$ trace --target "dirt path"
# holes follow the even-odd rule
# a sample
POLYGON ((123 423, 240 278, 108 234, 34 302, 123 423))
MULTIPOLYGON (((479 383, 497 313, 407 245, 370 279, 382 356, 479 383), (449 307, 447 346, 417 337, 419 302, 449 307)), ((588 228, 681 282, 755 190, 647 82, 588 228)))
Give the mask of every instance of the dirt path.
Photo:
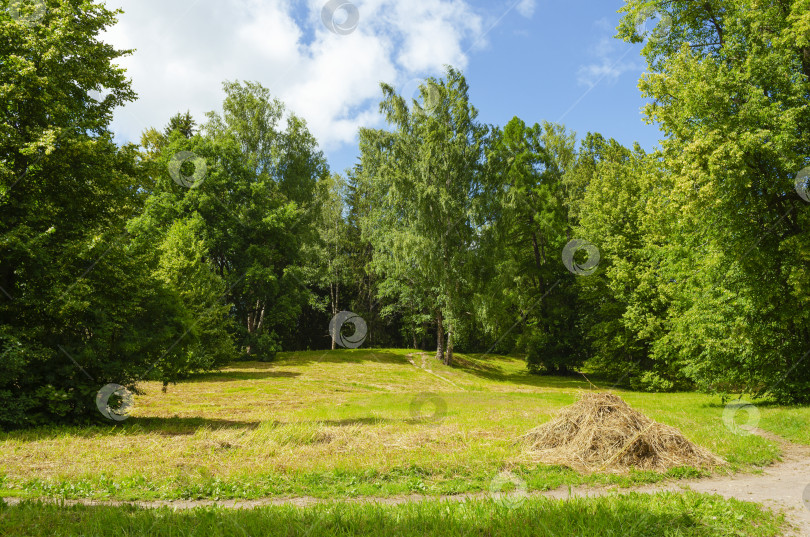
POLYGON ((795 444, 760 429, 752 429, 753 432, 779 444, 782 449, 782 461, 764 469, 762 475, 743 474, 734 476, 690 481, 686 483, 690 489, 698 492, 713 493, 729 498, 752 501, 771 507, 782 508, 790 521, 797 527, 799 536, 810 536, 810 473, 810 446, 795 444))
MULTIPOLYGON (((787 535, 802 537, 810 536, 810 501, 806 505, 803 497, 806 487, 810 495, 810 447, 792 443, 759 429, 752 429, 754 433, 780 444, 782 451, 782 461, 765 469, 761 475, 743 474, 702 479, 684 480, 624 489, 591 487, 585 486, 573 488, 563 487, 550 491, 529 493, 527 497, 546 497, 558 499, 573 497, 593 497, 634 492, 650 494, 665 491, 682 491, 686 489, 702 493, 717 494, 724 497, 760 503, 768 507, 784 511, 789 521, 794 527, 794 532, 787 535)), ((43 501, 62 502, 66 505, 99 505, 110 506, 133 505, 145 508, 171 507, 177 509, 188 509, 207 506, 242 509, 278 505, 293 505, 302 507, 319 503, 330 503, 336 500, 310 497, 295 497, 291 498, 268 498, 253 500, 181 500, 140 501, 132 502, 84 500, 61 500, 49 499, 43 501)), ((484 499, 491 495, 487 492, 449 496, 433 496, 413 495, 389 497, 369 497, 342 499, 341 501, 353 503, 377 503, 383 505, 392 505, 420 501, 463 501, 469 499, 484 499)), ((10 505, 16 505, 21 501, 16 498, 3 498, 10 505)))
MULTIPOLYGON (((629 492, 652 493, 667 491, 681 491, 687 489, 700 493, 717 494, 723 497, 759 503, 775 510, 784 512, 788 520, 794 527, 791 533, 785 535, 804 537, 810 536, 810 447, 790 442, 761 429, 752 428, 751 432, 779 444, 782 450, 782 461, 765 468, 762 474, 741 474, 708 478, 677 481, 619 490, 619 493, 629 492)), ((579 487, 571 491, 573 496, 593 497, 608 494, 610 490, 579 487)), ((559 498, 568 497, 568 491, 559 489, 544 495, 559 498)))
POLYGON ((411 353, 405 356, 409 359, 408 360, 413 366, 426 372, 441 380, 442 380, 458 388, 463 388, 450 380, 442 376, 435 373, 429 368, 429 364, 427 363, 428 357, 427 353, 411 353), (414 357, 421 357, 421 366, 414 362, 414 357))

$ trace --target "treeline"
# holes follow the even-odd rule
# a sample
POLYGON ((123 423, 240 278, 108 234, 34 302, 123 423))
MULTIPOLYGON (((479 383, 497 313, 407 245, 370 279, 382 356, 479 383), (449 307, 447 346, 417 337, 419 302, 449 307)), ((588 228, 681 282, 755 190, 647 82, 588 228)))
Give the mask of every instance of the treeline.
POLYGON ((452 365, 454 351, 520 353, 532 372, 565 374, 586 366, 639 389, 668 390, 697 387, 711 393, 745 393, 790 403, 810 400, 810 246, 807 171, 810 160, 810 12, 808 1, 627 2, 617 37, 643 44, 650 71, 640 81, 647 117, 663 129, 662 149, 650 154, 595 133, 578 140, 561 125, 512 120, 504 127, 480 123, 463 74, 452 68, 422 84, 420 99, 411 102, 383 83, 380 109, 388 124, 386 129, 361 129, 359 163, 342 175, 332 173, 305 123, 256 82, 227 82, 222 110, 200 118, 178 113, 163 128, 146 130, 139 145, 117 146, 109 129, 113 108, 135 99, 124 71, 113 64, 123 54, 98 40, 98 33, 115 22, 115 13, 90 1, 53 1, 37 23, 0 13, 0 74, 3 78, 0 136, 0 427, 17 427, 95 415, 95 393, 110 382, 131 388, 147 377, 169 383, 237 359, 272 360, 277 351, 333 348, 328 322, 341 310, 351 310, 368 323, 366 346, 423 348, 452 365), (660 29, 644 41, 637 23, 657 8, 660 29))

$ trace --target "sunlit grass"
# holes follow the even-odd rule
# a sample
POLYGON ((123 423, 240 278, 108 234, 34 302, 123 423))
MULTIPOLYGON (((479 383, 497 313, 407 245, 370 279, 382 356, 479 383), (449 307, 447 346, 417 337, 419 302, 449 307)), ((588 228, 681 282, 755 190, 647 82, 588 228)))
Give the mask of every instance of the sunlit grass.
MULTIPOLYGON (((526 480, 530 489, 549 489, 561 484, 610 483, 625 485, 664 478, 649 472, 618 475, 584 476, 566 469, 531 464, 513 439, 550 418, 554 411, 573 402, 578 394, 594 388, 584 379, 530 376, 520 358, 460 356, 457 367, 446 367, 428 356, 423 370, 421 356, 407 358, 408 350, 371 350, 283 353, 274 363, 236 363, 217 373, 201 375, 162 392, 160 383, 143 382, 132 417, 121 424, 43 429, 0 434, 0 495, 125 498, 257 497, 273 495, 353 496, 413 493, 442 494, 486 490, 492 478, 503 469, 512 469, 526 480), (414 408, 415 398, 427 392, 439 399, 425 397, 424 405, 414 408)), ((773 444, 756 436, 736 436, 723 425, 720 399, 694 393, 650 394, 614 390, 631 404, 654 419, 678 427, 688 437, 731 462, 731 471, 769 463, 780 453, 773 444)), ((796 423, 808 415, 808 408, 762 408, 762 427, 806 443, 810 438, 796 423)))
POLYGON ((390 506, 375 504, 328 504, 303 508, 284 506, 239 510, 208 508, 175 511, 168 508, 147 510, 130 507, 64 507, 31 503, 11 508, 0 507, 0 534, 37 537, 54 535, 167 536, 179 537, 197 535, 245 536, 250 535, 274 536, 389 535, 405 536, 450 535, 544 536, 579 535, 634 537, 661 536, 717 537, 730 535, 766 537, 779 535, 784 519, 753 504, 692 493, 662 493, 652 496, 634 494, 596 498, 565 500, 530 498, 513 503, 510 509, 490 499, 469 500, 462 502, 430 501, 390 506))

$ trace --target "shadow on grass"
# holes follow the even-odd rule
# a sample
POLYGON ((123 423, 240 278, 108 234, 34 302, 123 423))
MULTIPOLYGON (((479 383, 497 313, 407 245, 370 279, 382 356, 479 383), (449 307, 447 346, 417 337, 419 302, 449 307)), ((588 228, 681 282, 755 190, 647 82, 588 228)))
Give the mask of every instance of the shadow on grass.
MULTIPOLYGON (((429 361, 436 360, 433 352, 411 349, 403 349, 396 353, 383 349, 361 349, 284 352, 275 362, 238 362, 219 372, 204 374, 194 377, 196 381, 259 379, 272 377, 274 368, 289 366, 305 366, 319 363, 328 364, 391 364, 404 365, 409 363, 406 354, 426 354, 429 361), (230 368, 237 369, 250 369, 255 371, 229 371, 230 368)), ((531 374, 525 368, 515 371, 505 370, 494 363, 489 363, 485 354, 456 354, 451 368, 465 372, 485 380, 520 385, 561 389, 590 389, 587 380, 577 376, 564 377, 531 374)), ((278 370, 276 377, 292 376, 278 370)), ((599 387, 610 390, 610 384, 599 387)))
MULTIPOLYGON (((284 371, 274 371, 267 368, 269 370, 260 372, 252 371, 239 371, 226 369, 208 373, 203 373, 195 374, 182 382, 227 382, 249 380, 259 380, 275 378, 295 378, 302 374, 298 372, 284 371)), ((270 365, 262 363, 261 365, 265 366, 270 365)))
MULTIPOLYGON (((240 429, 253 430, 259 427, 263 422, 199 417, 172 417, 168 418, 158 417, 134 417, 121 424, 121 432, 136 434, 147 432, 156 432, 163 435, 172 436, 192 435, 202 428, 214 430, 231 429, 240 429)), ((281 422, 272 422, 276 424, 281 422)))
POLYGON ((274 362, 242 361, 234 362, 218 371, 194 374, 181 382, 226 382, 248 380, 258 380, 276 378, 294 378, 299 376, 303 373, 292 371, 284 371, 278 369, 287 366, 303 366, 320 363, 345 364, 379 363, 392 364, 407 364, 407 357, 384 350, 368 349, 337 349, 339 350, 305 351, 284 353, 274 362))
POLYGON ((201 417, 176 417, 133 417, 111 426, 97 425, 50 427, 0 433, 0 440, 36 441, 47 440, 69 436, 80 438, 90 438, 125 435, 135 435, 155 433, 165 436, 190 436, 202 429, 218 430, 237 429, 249 431, 257 429, 261 426, 280 427, 291 425, 313 424, 336 427, 344 427, 356 425, 382 425, 396 423, 405 423, 409 421, 405 419, 391 419, 372 416, 331 420, 310 420, 286 422, 276 420, 250 421, 201 417))
MULTIPOLYGON (((401 423, 407 421, 402 419, 391 419, 372 416, 370 417, 350 418, 338 420, 318 420, 310 422, 303 422, 304 423, 316 423, 328 426, 336 426, 367 425, 373 425, 397 423, 401 423)), ((294 422, 297 423, 303 423, 301 422, 294 422)))
MULTIPOLYGON (((216 429, 243 429, 252 430, 260 426, 262 422, 196 417, 131 417, 125 421, 111 425, 90 425, 48 426, 32 429, 0 433, 0 440, 34 441, 47 440, 69 436, 80 438, 91 438, 124 435, 136 435, 148 433, 156 433, 168 436, 183 436, 193 434, 202 428, 216 429)), ((272 422, 277 425, 282 422, 272 422)))
POLYGON ((278 365, 303 365, 319 363, 352 363, 356 364, 367 363, 408 364, 407 358, 403 355, 384 350, 370 349, 339 349, 337 350, 311 351, 287 353, 278 360, 278 365))
MULTIPOLYGON (((489 381, 531 386, 541 388, 570 389, 591 389, 591 385, 583 379, 572 376, 565 376, 540 375, 529 373, 528 371, 510 372, 505 372, 500 369, 493 370, 487 369, 464 369, 470 374, 489 381)), ((610 386, 604 386, 603 389, 610 389, 610 386)))

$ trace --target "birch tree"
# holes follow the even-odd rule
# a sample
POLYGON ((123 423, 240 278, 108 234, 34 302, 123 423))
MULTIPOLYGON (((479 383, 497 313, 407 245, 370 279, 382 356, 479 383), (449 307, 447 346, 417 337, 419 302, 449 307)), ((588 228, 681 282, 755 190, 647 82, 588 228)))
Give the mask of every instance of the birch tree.
POLYGON ((362 153, 361 161, 376 173, 369 179, 377 185, 380 202, 372 216, 368 235, 375 244, 376 263, 385 270, 385 278, 399 287, 408 286, 427 298, 436 328, 436 358, 449 365, 452 361, 455 337, 463 309, 460 299, 469 282, 474 242, 474 209, 481 192, 483 149, 488 129, 477 122, 477 111, 469 102, 467 83, 462 73, 448 67, 445 80, 429 79, 420 87, 421 101, 408 103, 391 85, 382 84, 383 98, 380 108, 393 130, 389 133, 366 131, 361 135, 367 145, 375 147, 362 153))

